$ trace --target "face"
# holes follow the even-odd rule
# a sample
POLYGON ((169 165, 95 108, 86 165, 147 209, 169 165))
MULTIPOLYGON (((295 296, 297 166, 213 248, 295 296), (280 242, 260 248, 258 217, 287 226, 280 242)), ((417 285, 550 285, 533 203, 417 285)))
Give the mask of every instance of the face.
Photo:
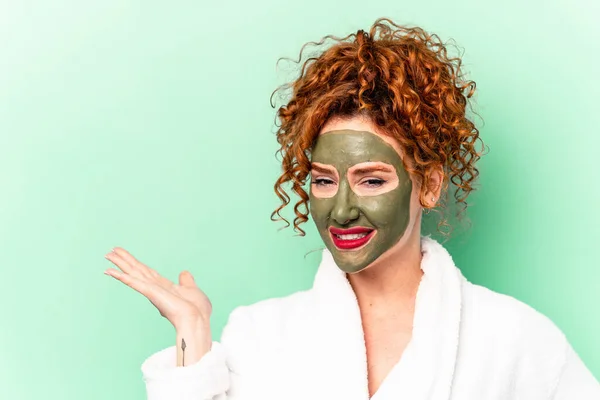
POLYGON ((398 150, 379 135, 366 130, 344 129, 322 131, 312 151, 311 164, 310 213, 322 238, 340 269, 349 273, 361 271, 398 243, 405 233, 410 222, 412 183, 408 173, 404 168, 398 150))

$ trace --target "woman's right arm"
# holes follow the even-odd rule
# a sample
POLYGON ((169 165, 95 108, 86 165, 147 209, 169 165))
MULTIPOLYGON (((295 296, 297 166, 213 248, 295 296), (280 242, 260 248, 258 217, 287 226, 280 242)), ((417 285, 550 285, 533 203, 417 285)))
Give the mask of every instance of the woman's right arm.
MULTIPOLYGON (((122 270, 108 269, 104 273, 113 277, 142 294, 157 308, 161 315, 169 320, 176 330, 176 341, 175 345, 156 353, 147 359, 142 366, 142 370, 147 389, 148 400, 226 400, 231 381, 236 379, 235 373, 228 368, 226 351, 220 343, 212 342, 209 322, 212 307, 206 295, 197 287, 191 274, 185 271, 180 274, 178 285, 161 276, 157 272, 140 262, 124 249, 117 247, 105 257, 122 270)), ((223 334, 225 340, 227 330, 231 331, 231 322, 239 319, 230 317, 230 321, 223 334)), ((236 342, 245 342, 245 340, 232 340, 233 347, 237 347, 236 342)))

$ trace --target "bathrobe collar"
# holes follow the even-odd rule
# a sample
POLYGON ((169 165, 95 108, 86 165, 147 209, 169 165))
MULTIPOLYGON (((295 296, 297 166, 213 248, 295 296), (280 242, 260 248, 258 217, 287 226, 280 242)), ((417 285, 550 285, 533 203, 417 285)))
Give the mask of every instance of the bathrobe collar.
MULTIPOLYGON (((400 360, 390 372, 371 399, 379 400, 404 398, 414 400, 444 400, 450 397, 459 340, 463 276, 444 247, 429 236, 422 236, 421 241, 422 258, 421 267, 424 273, 416 297, 412 338, 400 360)), ((356 297, 343 271, 338 268, 330 252, 324 250, 313 288, 317 300, 319 324, 326 332, 320 332, 324 352, 329 355, 325 359, 334 360, 335 365, 320 366, 322 374, 328 374, 328 383, 337 389, 337 398, 363 400, 369 399, 368 390, 366 350, 359 307, 356 297)))

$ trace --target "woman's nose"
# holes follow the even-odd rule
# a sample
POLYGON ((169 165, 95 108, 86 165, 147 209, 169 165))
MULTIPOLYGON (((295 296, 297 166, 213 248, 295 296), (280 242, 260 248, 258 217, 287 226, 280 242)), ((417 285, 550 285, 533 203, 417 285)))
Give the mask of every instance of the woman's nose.
POLYGON ((346 182, 342 182, 335 197, 335 203, 331 213, 331 218, 340 225, 345 225, 359 218, 359 211, 358 209, 355 195, 351 190, 346 182))

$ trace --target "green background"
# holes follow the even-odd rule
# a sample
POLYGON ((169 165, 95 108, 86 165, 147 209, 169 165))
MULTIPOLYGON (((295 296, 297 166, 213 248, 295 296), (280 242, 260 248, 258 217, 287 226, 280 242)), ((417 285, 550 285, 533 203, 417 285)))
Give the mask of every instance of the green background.
POLYGON ((388 16, 401 23, 416 24, 464 47, 465 70, 478 85, 475 107, 485 122, 480 131, 490 150, 480 164, 481 188, 470 200, 471 229, 459 229, 446 245, 469 280, 520 299, 548 316, 561 328, 595 376, 600 378, 600 263, 596 255, 600 222, 597 151, 600 145, 598 132, 599 52, 598 2, 568 1, 361 1, 305 0, 301 2, 274 1, 168 2, 106 0, 101 2, 63 1, 1 1, 0 15, 0 183, 3 191, 0 219, 1 316, 0 399, 144 399, 146 394, 139 367, 147 356, 174 343, 174 329, 144 297, 102 273, 111 264, 102 257, 114 246, 122 246, 172 280, 181 269, 190 269, 214 303, 213 336, 218 339, 228 314, 236 306, 310 287, 319 258, 320 239, 311 221, 306 225, 308 236, 301 238, 268 219, 278 201, 271 187, 279 173, 270 96, 275 87, 296 75, 293 63, 275 63, 281 56, 296 57, 302 44, 330 33, 342 36, 369 27, 377 17, 388 16))

